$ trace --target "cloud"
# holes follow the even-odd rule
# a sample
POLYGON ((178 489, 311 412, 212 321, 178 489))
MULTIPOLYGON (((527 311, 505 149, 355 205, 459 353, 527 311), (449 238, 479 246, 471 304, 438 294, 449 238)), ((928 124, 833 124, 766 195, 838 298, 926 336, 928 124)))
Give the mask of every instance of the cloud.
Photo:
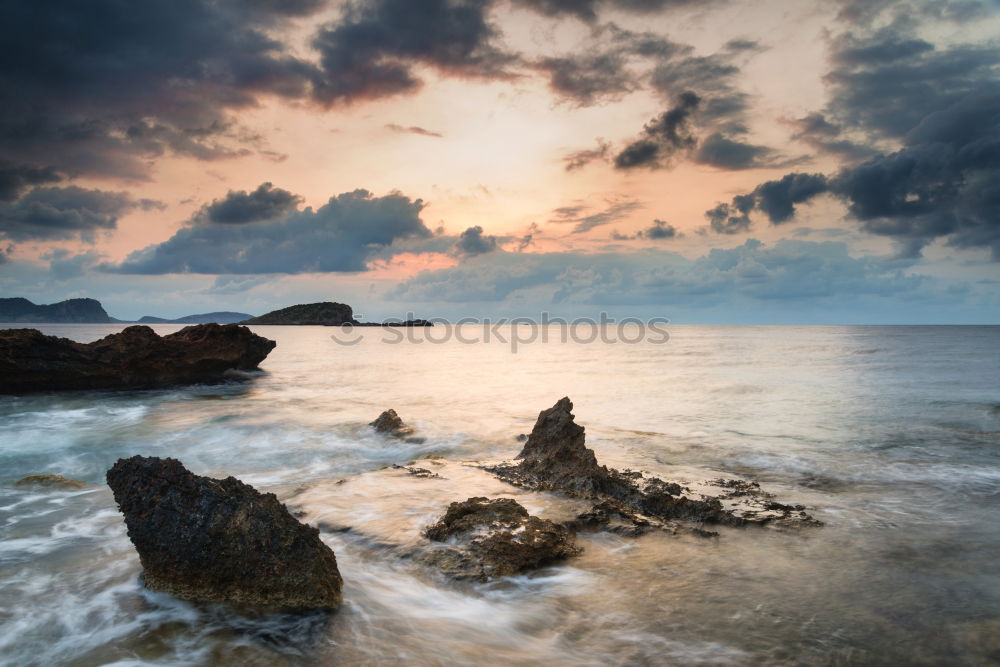
POLYGON ((454 76, 490 78, 510 78, 509 66, 517 62, 517 56, 507 52, 499 45, 499 30, 489 19, 490 0, 371 0, 367 3, 348 3, 340 20, 321 28, 311 44, 320 54, 321 73, 314 83, 314 98, 327 105, 377 98, 416 91, 422 83, 413 69, 420 64, 454 76))
POLYGON ((600 10, 618 10, 636 13, 652 13, 662 11, 670 8, 687 6, 700 4, 697 0, 514 0, 514 5, 531 9, 544 15, 555 17, 567 15, 589 22, 596 21, 600 10))
POLYGON ((774 151, 768 147, 750 144, 728 138, 717 132, 711 134, 702 141, 693 157, 696 162, 728 170, 737 170, 768 166, 768 158, 773 155, 774 151))
POLYGON ((589 106, 602 102, 616 101, 638 88, 638 84, 632 80, 632 75, 626 70, 627 62, 626 57, 619 51, 593 54, 542 58, 533 64, 536 69, 548 75, 551 90, 562 98, 572 100, 579 106, 589 106))
POLYGON ((0 162, 0 202, 9 202, 16 199, 27 189, 32 186, 57 182, 63 179, 52 167, 43 168, 20 165, 16 165, 0 162))
POLYGON ((541 233, 537 223, 532 222, 529 226, 528 231, 517 240, 516 252, 523 252, 534 243, 534 237, 541 233))
POLYGON ((327 272, 356 272, 366 270, 368 261, 387 250, 396 241, 431 238, 432 234, 419 217, 425 203, 397 193, 376 197, 363 189, 333 197, 321 208, 289 211, 277 219, 237 224, 197 224, 184 227, 168 240, 132 253, 120 265, 103 265, 104 271, 131 274, 199 273, 210 274, 249 274, 327 272))
POLYGON ((692 148, 696 143, 696 139, 691 133, 689 119, 701 102, 701 98, 690 90, 681 94, 676 104, 644 127, 641 137, 628 145, 614 159, 615 168, 625 170, 639 167, 654 168, 662 167, 665 161, 677 152, 692 148))
POLYGON ((99 252, 91 250, 75 255, 64 249, 57 249, 42 256, 42 259, 49 260, 49 273, 54 280, 62 282, 75 279, 83 276, 87 269, 97 264, 103 255, 99 252))
POLYGON ((249 291, 260 285, 270 282, 274 279, 274 275, 218 275, 210 286, 201 292, 205 294, 222 295, 226 295, 241 294, 249 291))
POLYGON ((865 296, 904 297, 921 293, 927 279, 905 273, 908 264, 880 257, 853 257, 844 243, 782 240, 769 247, 753 239, 729 249, 717 248, 693 260, 665 250, 647 249, 640 252, 611 252, 591 254, 561 253, 489 253, 450 268, 422 273, 399 285, 387 295, 390 299, 407 302, 500 302, 532 294, 542 303, 571 303, 601 305, 684 304, 699 307, 743 301, 760 304, 772 302, 807 303, 856 300, 865 296))
POLYGON ((801 141, 817 151, 834 155, 846 160, 854 161, 875 155, 877 151, 871 147, 842 137, 842 127, 830 122, 823 113, 814 112, 798 119, 784 121, 795 129, 791 139, 801 141))
POLYGON ((660 219, 654 219, 651 226, 637 232, 633 235, 622 234, 616 231, 612 233, 612 239, 617 240, 634 240, 638 239, 661 240, 683 237, 683 236, 675 227, 660 219))
POLYGON ((567 172, 575 171, 581 169, 590 163, 596 161, 602 161, 606 160, 611 147, 610 143, 600 138, 597 141, 597 147, 593 149, 586 149, 575 151, 563 157, 563 161, 567 172))
POLYGON ((489 235, 484 235, 484 231, 482 227, 478 226, 470 227, 461 233, 453 248, 454 253, 460 256, 468 257, 488 253, 497 249, 498 243, 497 237, 489 235))
POLYGON ((790 173, 778 180, 766 182, 758 186, 754 192, 756 207, 767 215, 770 221, 775 224, 783 223, 792 219, 795 213, 795 205, 810 200, 815 196, 827 191, 828 186, 826 178, 822 174, 790 173))
POLYGON ((444 136, 440 133, 436 132, 417 126, 412 126, 406 127, 393 123, 385 124, 385 128, 391 131, 399 133, 408 133, 431 137, 435 137, 440 138, 444 136))
POLYGON ((296 209, 303 198, 281 188, 276 188, 269 182, 265 182, 252 192, 230 190, 224 198, 215 200, 210 204, 203 207, 195 219, 201 222, 223 224, 242 224, 276 219, 296 209))
POLYGON ((607 207, 595 213, 583 213, 588 209, 581 205, 557 208, 553 211, 554 217, 549 221, 556 223, 576 223, 571 233, 577 234, 586 232, 596 227, 611 223, 626 217, 635 211, 640 209, 644 206, 640 201, 626 199, 618 201, 609 202, 607 207))
POLYGON ((283 45, 265 34, 262 25, 271 25, 288 14, 303 13, 319 3, 254 1, 249 12, 244 3, 191 0, 154 1, 124 5, 117 0, 94 0, 84 3, 67 0, 53 0, 42 5, 31 0, 13 0, 0 4, 0 89, 8 92, 0 116, 0 158, 22 170, 77 176, 93 176, 140 180, 150 177, 149 159, 172 153, 207 160, 245 155, 248 138, 239 133, 227 111, 253 106, 261 94, 298 99, 307 94, 316 67, 287 54, 283 45))
POLYGON ((753 209, 755 203, 753 195, 739 195, 734 197, 731 203, 721 203, 705 213, 710 223, 710 229, 716 233, 730 235, 748 231, 751 225, 749 214, 753 209))
POLYGON ((0 237, 13 242, 77 239, 90 243, 95 242, 95 233, 115 229, 119 217, 137 208, 147 208, 159 204, 151 200, 134 201, 127 193, 85 189, 75 186, 61 187, 37 187, 11 203, 0 203, 0 237))
POLYGON ((953 247, 990 249, 993 259, 1000 262, 1000 81, 996 76, 996 63, 1000 61, 1000 46, 960 45, 942 50, 924 40, 913 38, 896 24, 867 35, 847 34, 834 39, 834 68, 828 76, 833 100, 824 114, 814 114, 800 120, 801 132, 812 137, 832 138, 848 132, 893 149, 873 153, 866 159, 849 163, 831 175, 789 173, 780 180, 763 183, 751 192, 706 212, 715 232, 749 228, 749 211, 759 209, 773 225, 793 219, 795 206, 826 192, 845 203, 850 218, 858 222, 863 231, 895 240, 902 256, 917 257, 924 245, 940 238, 953 247))

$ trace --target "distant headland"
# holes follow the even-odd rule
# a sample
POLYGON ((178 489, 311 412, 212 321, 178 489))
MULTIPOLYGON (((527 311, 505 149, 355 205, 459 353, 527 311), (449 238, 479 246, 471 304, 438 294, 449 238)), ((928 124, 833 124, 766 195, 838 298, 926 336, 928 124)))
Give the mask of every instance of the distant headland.
POLYGON ((76 323, 111 324, 136 322, 142 324, 202 324, 206 323, 260 325, 389 326, 433 326, 432 322, 421 319, 378 323, 360 322, 355 319, 350 305, 334 302, 325 302, 293 305, 258 316, 240 312, 224 311, 197 314, 171 319, 147 315, 136 321, 119 319, 109 316, 99 301, 89 298, 77 298, 46 305, 38 305, 25 298, 0 298, 0 323, 76 323))

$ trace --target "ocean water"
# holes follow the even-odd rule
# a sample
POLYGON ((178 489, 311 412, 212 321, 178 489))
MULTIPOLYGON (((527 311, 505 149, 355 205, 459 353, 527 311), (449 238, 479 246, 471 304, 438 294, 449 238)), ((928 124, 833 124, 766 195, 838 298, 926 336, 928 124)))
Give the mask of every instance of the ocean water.
MULTIPOLYGON (((509 326, 487 342, 464 344, 444 329, 407 331, 402 342, 373 328, 355 345, 338 345, 324 327, 253 327, 279 343, 258 374, 230 384, 142 392, 72 393, 0 398, 0 665, 455 665, 698 665, 1000 664, 1000 327, 758 327, 670 326, 668 343, 563 342, 555 325, 548 338, 511 350, 509 326), (783 502, 804 504, 825 526, 798 530, 720 528, 718 539, 652 534, 633 540, 605 534, 581 535, 582 557, 523 576, 483 584, 453 583, 400 555, 450 502, 474 495, 511 495, 542 516, 560 512, 560 499, 509 489, 459 462, 514 457, 538 413, 566 394, 600 462, 681 480, 727 475, 755 480, 783 502), (116 459, 137 454, 176 457, 197 474, 237 477, 305 512, 307 519, 354 527, 354 531, 321 533, 336 554, 345 580, 344 605, 336 614, 247 618, 220 607, 200 607, 142 589, 139 564, 103 475, 116 459), (423 444, 386 440, 364 426, 389 406, 419 430, 423 444), (88 484, 70 491, 16 488, 14 480, 33 473, 59 473, 88 484), (429 458, 447 481, 415 479, 384 467, 429 458)), ((101 325, 39 325, 44 332, 87 342, 121 328, 101 325)))

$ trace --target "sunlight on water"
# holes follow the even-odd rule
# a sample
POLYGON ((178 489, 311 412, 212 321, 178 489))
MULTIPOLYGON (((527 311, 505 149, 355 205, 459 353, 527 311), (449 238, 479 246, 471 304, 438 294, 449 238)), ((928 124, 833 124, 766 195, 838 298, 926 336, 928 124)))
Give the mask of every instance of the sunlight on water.
MULTIPOLYGON (((509 343, 383 343, 378 329, 353 346, 337 345, 325 327, 255 327, 279 345, 250 382, 145 392, 75 393, 0 398, 0 663, 12 665, 93 664, 566 664, 988 664, 1000 660, 1000 497, 1000 327, 711 327, 675 326, 666 344, 533 343, 512 354, 509 343), (649 470, 669 480, 735 474, 755 479, 785 502, 806 504, 827 526, 803 532, 725 528, 718 539, 652 534, 632 541, 609 534, 580 535, 584 555, 560 566, 488 584, 455 584, 405 557, 425 526, 452 501, 478 495, 515 497, 533 512, 556 519, 572 511, 568 500, 516 490, 456 462, 513 457, 538 413, 566 394, 574 400, 575 412, 602 464, 649 470), (139 563, 103 478, 115 459, 136 454, 176 457, 197 474, 237 477, 305 512, 307 521, 353 529, 322 534, 336 552, 345 581, 344 606, 335 616, 239 617, 222 608, 200 608, 141 588, 139 563), (447 479, 437 484, 411 477, 386 489, 379 468, 416 459, 439 461, 447 479), (365 426, 388 406, 417 428, 423 442, 388 441, 365 426), (87 488, 67 491, 15 487, 14 480, 33 473, 57 473, 86 482, 87 488)), ((44 325, 44 332, 90 341, 117 328, 91 325, 44 325)))

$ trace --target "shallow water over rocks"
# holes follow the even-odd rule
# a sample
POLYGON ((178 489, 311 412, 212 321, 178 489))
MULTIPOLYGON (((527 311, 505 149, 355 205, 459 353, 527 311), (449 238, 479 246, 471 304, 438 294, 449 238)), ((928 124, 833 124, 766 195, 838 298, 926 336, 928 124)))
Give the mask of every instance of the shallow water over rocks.
MULTIPOLYGON (((454 664, 989 664, 1000 659, 1000 530, 1000 385, 1000 329, 993 327, 675 327, 667 345, 535 344, 512 354, 505 344, 383 344, 375 334, 352 348, 333 344, 325 327, 254 327, 279 345, 249 382, 141 392, 49 394, 0 400, 0 663, 5 664, 454 664), (539 412, 567 394, 601 465, 638 470, 714 494, 711 480, 733 477, 756 481, 781 502, 804 505, 825 526, 806 530, 713 526, 718 538, 656 530, 636 538, 601 532, 579 532, 580 556, 522 575, 482 583, 452 580, 411 556, 427 542, 420 532, 443 514, 449 503, 475 496, 514 498, 535 516, 570 520, 593 502, 509 486, 478 467, 484 462, 511 458, 524 446, 514 438, 530 431, 539 412), (223 607, 198 606, 142 589, 138 561, 103 476, 115 459, 135 455, 176 457, 196 474, 239 479, 301 511, 335 553, 344 579, 344 606, 331 617, 303 615, 240 616, 223 607), (395 408, 422 441, 380 436, 366 425, 388 407, 395 408), (15 485, 28 474, 60 474, 86 484, 80 490, 15 485)), ((86 341, 105 335, 116 327, 44 324, 43 332, 86 341)))

